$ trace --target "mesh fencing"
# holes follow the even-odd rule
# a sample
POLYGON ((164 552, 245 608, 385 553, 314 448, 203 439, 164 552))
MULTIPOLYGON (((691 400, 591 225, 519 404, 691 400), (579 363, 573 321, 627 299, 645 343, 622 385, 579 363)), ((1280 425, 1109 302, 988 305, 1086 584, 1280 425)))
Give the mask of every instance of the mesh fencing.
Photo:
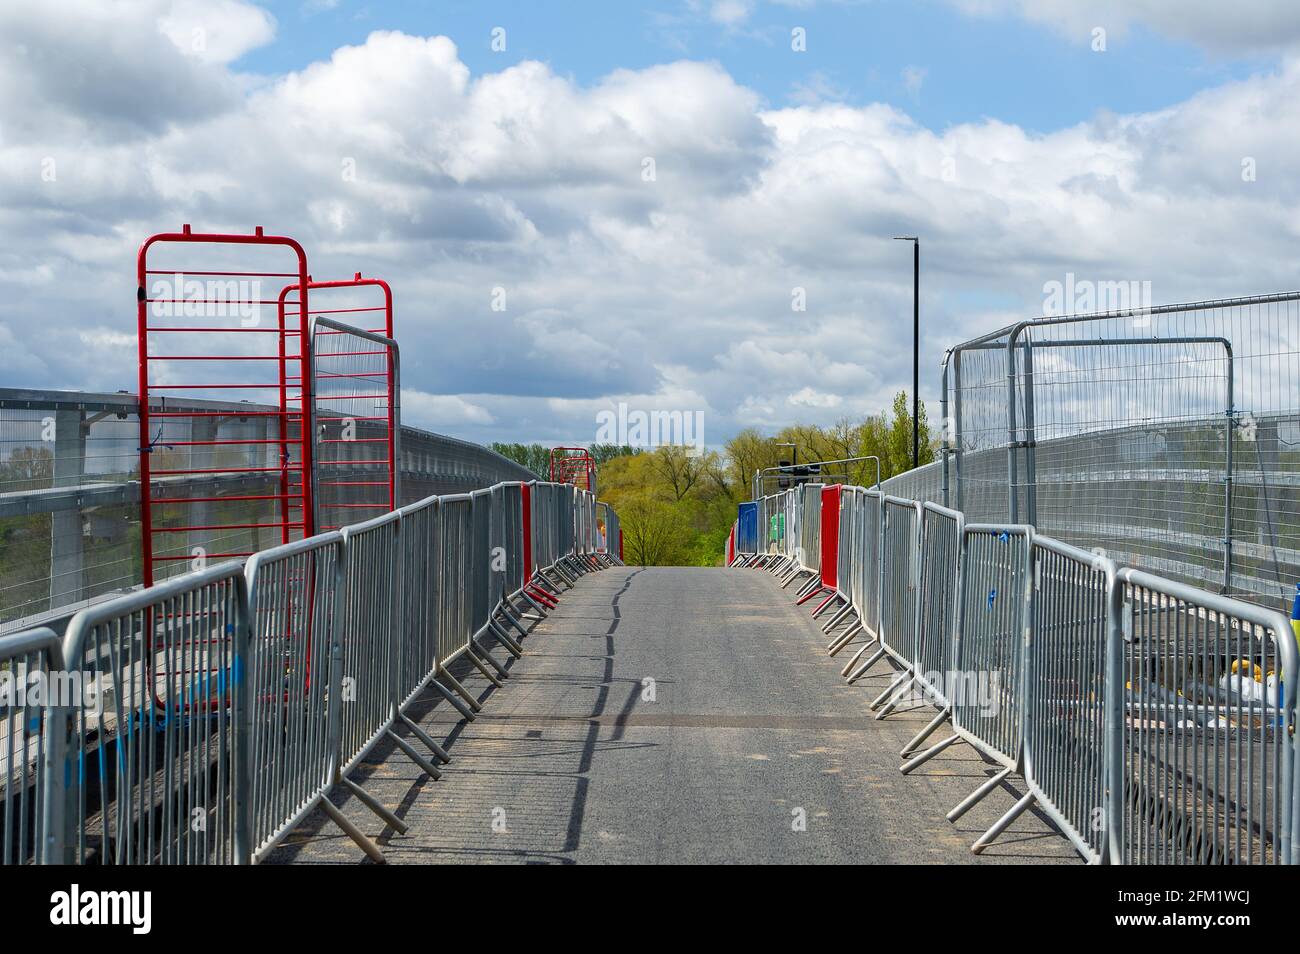
POLYGON ((955 347, 945 365, 945 461, 886 481, 890 493, 943 502, 963 511, 970 520, 1025 522, 1069 544, 1103 552, 1115 561, 1276 607, 1288 598, 1300 576, 1300 317, 1300 293, 1030 321, 955 347))

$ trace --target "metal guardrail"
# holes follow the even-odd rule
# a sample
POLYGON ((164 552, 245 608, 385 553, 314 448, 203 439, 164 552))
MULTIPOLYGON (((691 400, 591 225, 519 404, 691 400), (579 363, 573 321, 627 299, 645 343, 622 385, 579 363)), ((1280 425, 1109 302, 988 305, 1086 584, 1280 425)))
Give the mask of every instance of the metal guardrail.
MULTIPOLYGON (((939 712, 902 750, 906 775, 960 741, 972 745, 997 770, 947 815, 953 822, 1020 772, 1027 791, 971 847, 979 853, 1037 803, 1087 861, 1124 864, 1300 864, 1297 687, 1300 682, 1300 650, 1289 620, 1274 611, 1132 568, 1121 569, 1107 557, 1049 537, 1024 524, 966 523, 964 514, 940 506, 848 487, 840 489, 842 534, 820 553, 853 577, 845 594, 850 604, 826 627, 833 656, 862 632, 867 639, 843 671, 851 683, 886 656, 899 672, 871 705, 882 718, 917 688, 913 700, 934 705, 939 712), (948 720, 952 734, 923 749, 922 744, 948 720), (878 601, 870 583, 879 568, 878 601)), ((785 494, 802 512, 793 521, 818 521, 822 504, 799 488, 785 494)), ((795 566, 770 565, 779 577, 794 578, 795 566)))
POLYGON ((380 850, 327 797, 339 785, 400 833, 406 825, 349 777, 373 747, 386 737, 433 779, 439 767, 395 729, 402 727, 441 762, 451 757, 404 712, 430 686, 470 720, 481 706, 444 667, 463 654, 497 685, 508 673, 478 641, 487 635, 517 654, 506 625, 524 629, 514 614, 535 616, 546 609, 523 595, 530 586, 552 593, 576 576, 613 563, 590 552, 596 507, 593 495, 567 486, 510 483, 464 495, 434 498, 365 522, 259 552, 250 557, 179 576, 77 613, 63 641, 47 629, 0 639, 0 676, 36 664, 92 686, 94 692, 13 705, 0 696, 2 855, 7 864, 36 860, 81 864, 245 863, 261 861, 313 810, 321 809, 373 859, 384 860, 380 850), (524 533, 524 496, 534 497, 535 533, 524 533))
MULTIPOLYGON (((46 624, 60 633, 75 610, 139 585, 142 577, 139 548, 139 404, 135 395, 30 390, 0 388, 0 629, 18 630, 46 624)), ((168 499, 221 498, 226 523, 253 523, 250 499, 276 493, 278 476, 238 472, 237 468, 274 464, 274 457, 252 459, 250 453, 269 455, 279 427, 278 409, 259 404, 167 397, 167 412, 202 411, 201 419, 168 418, 156 453, 176 456, 212 473, 154 477, 155 497, 168 499), (195 441, 261 441, 221 472, 230 451, 225 445, 189 446, 195 441)), ((473 490, 500 482, 535 480, 533 472, 477 444, 403 425, 395 436, 401 486, 399 503, 410 504, 431 496, 473 490)), ((204 542, 211 554, 227 549, 261 550, 282 542, 277 530, 250 528, 228 531, 204 542)), ((362 439, 384 437, 387 425, 358 421, 356 435, 362 439)))

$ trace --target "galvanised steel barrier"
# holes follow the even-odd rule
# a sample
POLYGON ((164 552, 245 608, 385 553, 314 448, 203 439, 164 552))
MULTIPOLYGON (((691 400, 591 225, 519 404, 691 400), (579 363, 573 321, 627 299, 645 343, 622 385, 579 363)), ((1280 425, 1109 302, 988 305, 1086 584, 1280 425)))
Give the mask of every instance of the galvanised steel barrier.
POLYGON ((1295 777, 1297 644, 1288 620, 1278 613, 1129 568, 1118 572, 1124 599, 1122 652, 1111 678, 1114 694, 1109 725, 1112 821, 1119 841, 1115 862, 1164 864, 1288 864, 1297 862, 1295 777))
POLYGON ((247 862, 250 853, 249 798, 249 611, 242 564, 232 561, 183 575, 77 614, 63 643, 65 665, 98 685, 97 704, 52 711, 55 772, 46 777, 47 862, 82 864, 191 864, 247 862))
MULTIPOLYGON (((516 483, 471 495, 429 500, 370 521, 257 553, 248 559, 197 570, 78 613, 61 645, 49 629, 0 640, 0 710, 4 860, 74 863, 245 863, 263 860, 307 814, 319 807, 377 862, 381 851, 328 800, 329 792, 340 784, 400 834, 407 825, 346 776, 385 735, 434 779, 439 770, 396 731, 400 724, 445 763, 450 756, 402 712, 424 686, 434 685, 469 719, 479 706, 442 666, 460 652, 479 663, 492 657, 474 641, 487 632, 513 646, 492 616, 501 608, 490 601, 526 581, 523 485, 516 483), (40 705, 9 702, 7 676, 30 669, 81 680, 71 701, 46 692, 40 705), (501 557, 500 589, 492 589, 495 557, 501 557), (439 682, 446 679, 464 698, 462 702, 439 682)), ((582 514, 595 515, 594 502, 567 489, 545 486, 541 520, 571 549, 556 559, 577 561, 582 514)))
POLYGON ((1106 740, 1109 700, 1107 675, 1119 652, 1119 591, 1116 564, 1106 558, 1036 534, 1032 541, 1033 586, 1030 597, 1030 635, 1025 688, 1024 771, 1031 798, 1022 799, 1022 811, 1036 800, 1085 859, 1094 864, 1108 858, 1116 829, 1106 817, 1106 740))
POLYGON ((396 640, 400 631, 395 618, 401 599, 400 547, 401 515, 395 511, 342 529, 344 561, 344 583, 337 621, 337 641, 340 649, 339 716, 340 773, 346 777, 394 724, 397 667, 396 640))
MULTIPOLYGON (((880 659, 888 656, 910 673, 913 665, 918 608, 921 514, 921 505, 915 502, 885 495, 882 500, 881 556, 882 561, 879 648, 872 656, 849 675, 849 682, 856 682, 880 659)), ((876 709, 898 689, 899 682, 894 682, 872 703, 871 708, 876 709)))
MULTIPOLYGON (((1031 527, 967 524, 962 527, 957 569, 958 591, 947 701, 953 734, 914 756, 900 768, 905 775, 959 741, 965 741, 1002 768, 947 815, 954 822, 999 786, 1006 777, 1023 766, 1024 672, 1026 624, 1032 531, 1031 527)), ((942 713, 902 750, 906 757, 942 722, 942 713)), ((995 826, 972 847, 977 852, 1002 830, 995 826)))
MULTIPOLYGON (((1019 770, 1029 790, 971 846, 978 854, 1036 803, 1087 861, 1095 863, 1300 864, 1300 759, 1296 758, 1300 654, 1294 629, 1283 614, 1133 569, 1119 569, 1110 558, 1035 533, 1027 524, 966 524, 962 512, 844 486, 841 493, 840 565, 854 577, 847 591, 859 624, 872 618, 871 579, 879 568, 879 649, 849 677, 851 682, 886 654, 904 670, 871 706, 901 701, 903 680, 915 680, 942 711, 903 749, 905 775, 962 740, 1000 768, 947 815, 954 822, 1019 770), (953 734, 917 754, 918 745, 950 716, 953 734)), ((870 640, 844 670, 846 674, 876 640, 870 640)), ((809 513, 800 487, 800 515, 809 513)))
POLYGON ((960 591, 960 550, 965 520, 962 513, 927 502, 922 508, 921 529, 920 581, 914 662, 914 679, 930 702, 942 710, 948 707, 954 679, 953 638, 957 608, 957 595, 960 591))
POLYGON ((341 703, 341 656, 336 651, 345 583, 344 537, 339 531, 332 531, 255 554, 244 567, 252 631, 248 663, 250 791, 247 804, 250 816, 252 862, 264 859, 292 829, 319 806, 324 808, 339 771, 339 750, 336 733, 341 703))
POLYGON ((40 858, 45 846, 45 781, 48 774, 61 768, 54 760, 47 706, 63 709, 82 701, 81 687, 57 678, 64 673, 61 640, 47 627, 0 638, 0 786, 0 865, 26 864, 40 858), (73 692, 75 699, 48 697, 49 692, 73 692))

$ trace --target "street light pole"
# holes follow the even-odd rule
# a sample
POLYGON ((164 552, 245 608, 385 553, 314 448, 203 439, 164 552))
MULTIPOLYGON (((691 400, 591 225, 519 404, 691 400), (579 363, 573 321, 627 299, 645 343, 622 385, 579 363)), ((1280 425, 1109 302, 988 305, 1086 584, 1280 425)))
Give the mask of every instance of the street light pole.
POLYGON ((914 246, 914 318, 912 411, 913 423, 913 467, 919 467, 919 298, 919 279, 920 263, 919 236, 898 236, 895 240, 912 242, 914 246))

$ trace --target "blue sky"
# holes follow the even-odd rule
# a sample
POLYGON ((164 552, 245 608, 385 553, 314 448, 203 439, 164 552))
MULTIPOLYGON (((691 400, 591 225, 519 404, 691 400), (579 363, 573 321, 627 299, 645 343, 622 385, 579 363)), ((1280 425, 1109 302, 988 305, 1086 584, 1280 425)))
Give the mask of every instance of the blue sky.
POLYGON ((331 7, 311 0, 275 0, 263 4, 279 21, 275 41, 244 56, 236 66, 260 73, 281 74, 325 58, 338 46, 361 43, 372 30, 399 30, 417 35, 444 34, 456 42, 461 59, 476 76, 530 59, 546 62, 556 72, 587 86, 615 69, 637 69, 681 59, 714 60, 773 107, 789 105, 812 93, 841 103, 890 103, 933 130, 992 117, 1034 131, 1052 131, 1090 118, 1100 110, 1122 113, 1157 111, 1200 91, 1272 66, 1269 54, 1208 52, 1188 42, 1164 38, 1139 23, 1108 34, 1105 52, 1093 52, 1090 33, 1068 33, 1009 14, 973 17, 940 0, 896 0, 798 5, 758 3, 740 24, 718 23, 706 3, 641 3, 582 0, 499 0, 491 3, 414 0, 340 0, 331 7), (807 31, 807 51, 792 52, 789 35, 796 26, 807 31), (494 26, 506 29, 506 51, 491 51, 489 40, 494 26), (919 89, 903 79, 908 71, 922 71, 919 89))

